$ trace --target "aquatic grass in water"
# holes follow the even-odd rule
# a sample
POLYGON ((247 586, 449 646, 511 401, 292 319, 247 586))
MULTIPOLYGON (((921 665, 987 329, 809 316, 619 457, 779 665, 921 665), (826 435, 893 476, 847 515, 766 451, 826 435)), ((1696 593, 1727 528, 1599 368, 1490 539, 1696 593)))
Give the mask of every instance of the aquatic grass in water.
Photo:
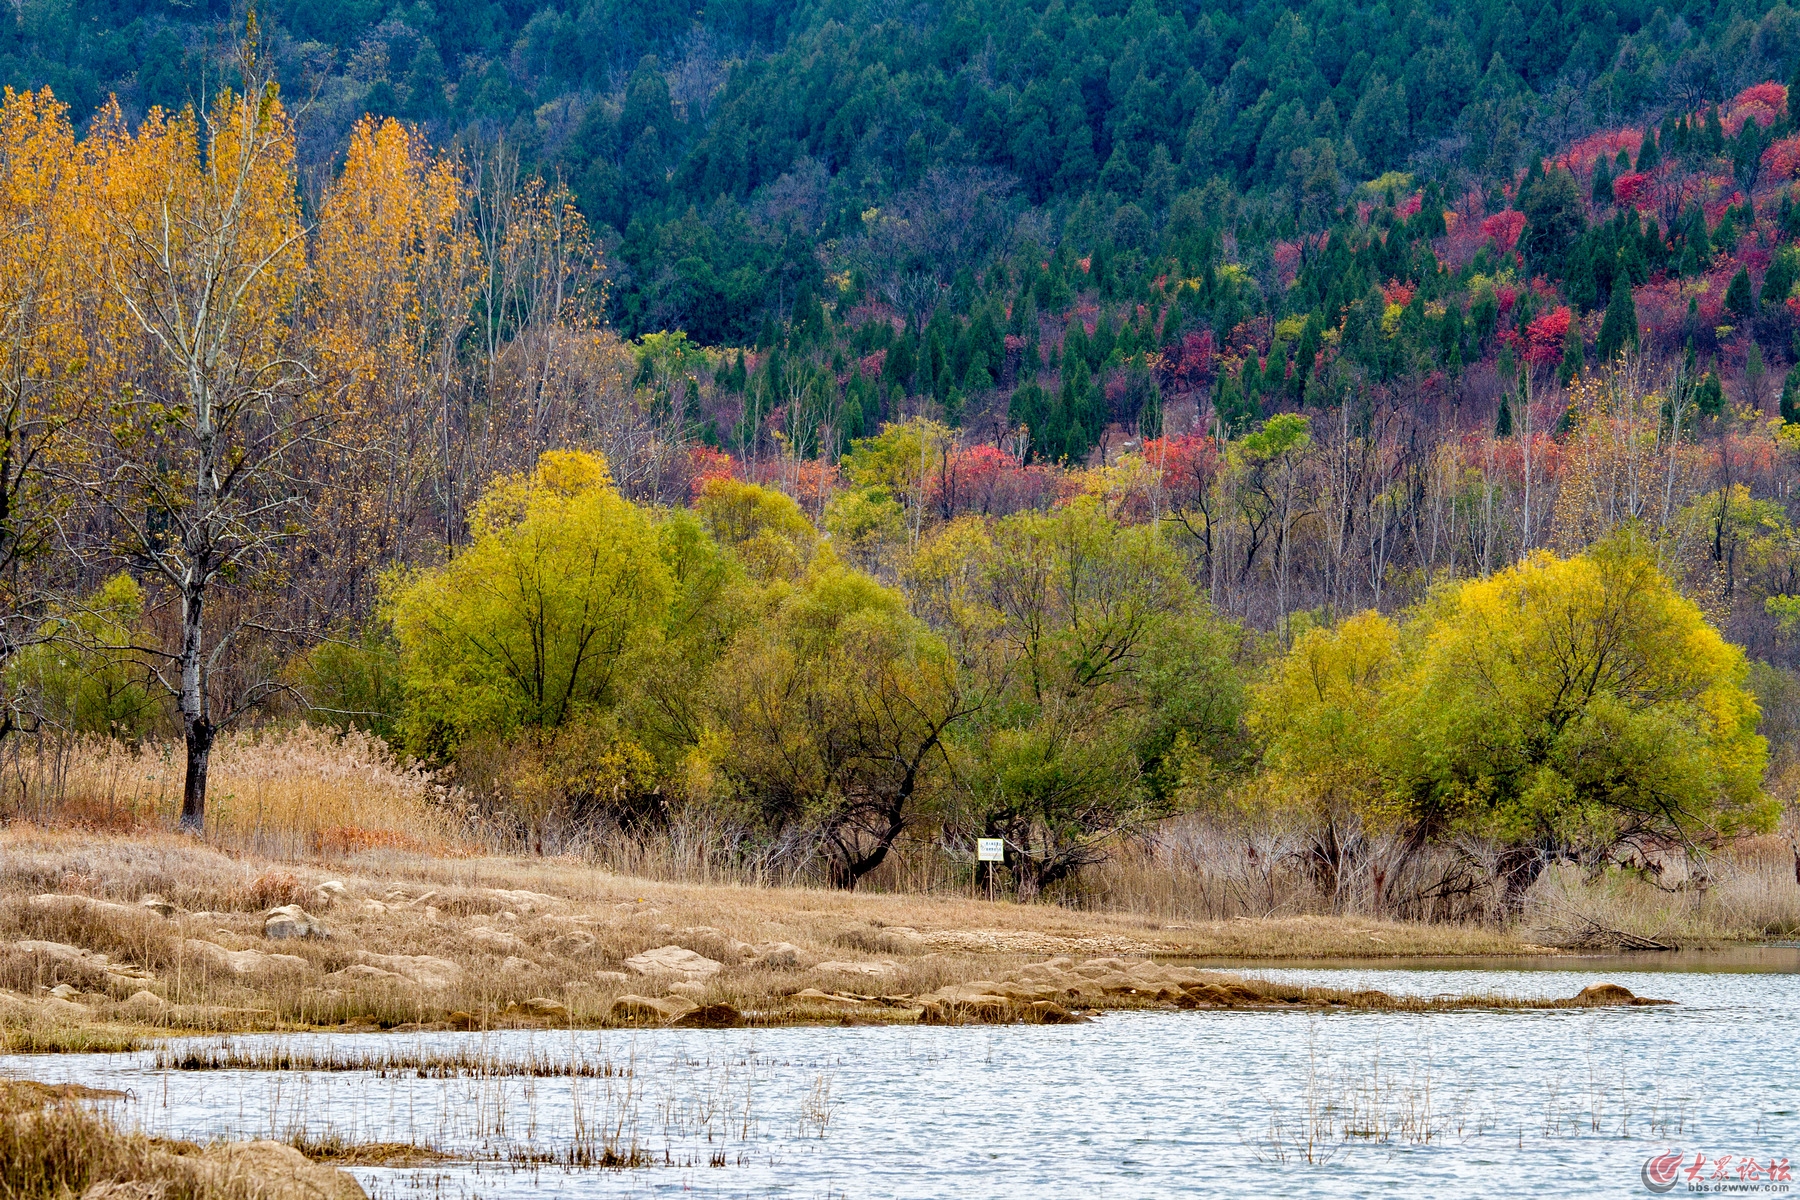
POLYGON ((486 1040, 472 1045, 441 1046, 396 1041, 400 1035, 374 1035, 368 1039, 351 1042, 305 1043, 259 1040, 249 1044, 228 1038, 207 1046, 163 1046, 154 1051, 156 1069, 189 1071, 367 1072, 380 1077, 407 1075, 421 1079, 518 1076, 602 1078, 623 1074, 628 1068, 588 1054, 582 1047, 572 1044, 567 1054, 556 1054, 534 1045, 517 1054, 502 1054, 486 1040))

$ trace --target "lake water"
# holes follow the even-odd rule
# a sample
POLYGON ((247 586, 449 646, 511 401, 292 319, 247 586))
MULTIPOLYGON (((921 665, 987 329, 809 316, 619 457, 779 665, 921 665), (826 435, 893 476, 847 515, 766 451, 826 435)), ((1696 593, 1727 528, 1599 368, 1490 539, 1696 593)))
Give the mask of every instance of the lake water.
POLYGON ((1301 983, 1417 994, 1460 993, 1567 996, 1596 981, 1679 1002, 1673 1007, 1431 1014, 1264 1012, 1113 1013, 1078 1026, 264 1036, 231 1038, 240 1049, 271 1044, 360 1050, 479 1048, 499 1059, 549 1054, 608 1061, 628 1073, 600 1078, 416 1078, 416 1073, 157 1070, 151 1054, 0 1058, 0 1072, 129 1089, 122 1118, 152 1132, 187 1138, 289 1136, 298 1129, 368 1141, 418 1141, 478 1159, 413 1170, 357 1169, 371 1195, 449 1197, 628 1196, 965 1197, 1258 1196, 1649 1196, 1641 1171, 1650 1155, 1682 1151, 1674 1190, 1686 1195, 1695 1153, 1706 1155, 1696 1182, 1714 1189, 1794 1195, 1792 1181, 1768 1181, 1768 1163, 1800 1162, 1800 947, 1715 955, 1519 962, 1480 969, 1256 965, 1245 972, 1301 983), (635 1147, 665 1165, 607 1169, 562 1166, 576 1147, 635 1147))

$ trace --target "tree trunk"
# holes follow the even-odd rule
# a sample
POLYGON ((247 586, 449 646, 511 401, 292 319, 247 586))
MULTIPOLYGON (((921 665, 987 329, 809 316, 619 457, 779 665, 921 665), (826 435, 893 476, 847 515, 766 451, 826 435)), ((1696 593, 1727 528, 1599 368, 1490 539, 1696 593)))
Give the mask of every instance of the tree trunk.
MULTIPOLYGON (((183 832, 201 834, 204 829, 204 815, 210 754, 216 732, 210 716, 203 663, 204 640, 202 619, 204 594, 200 587, 190 585, 183 596, 180 705, 186 749, 186 766, 180 827, 183 832)), ((190 580, 197 573, 190 567, 190 580)))
POLYGON ((204 829, 204 812, 210 754, 215 732, 210 724, 202 720, 184 719, 187 755, 182 808, 179 827, 182 832, 200 835, 204 829))
POLYGON ((1523 911, 1525 895, 1541 875, 1550 858, 1543 848, 1533 844, 1510 846, 1501 852, 1495 864, 1495 875, 1499 888, 1501 909, 1509 917, 1518 915, 1523 911))

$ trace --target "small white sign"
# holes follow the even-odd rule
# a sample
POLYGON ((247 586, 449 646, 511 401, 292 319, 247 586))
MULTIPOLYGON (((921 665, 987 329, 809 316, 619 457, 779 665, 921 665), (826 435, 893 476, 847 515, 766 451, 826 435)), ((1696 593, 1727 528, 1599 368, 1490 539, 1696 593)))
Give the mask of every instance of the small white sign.
POLYGON ((1004 862, 1004 839, 998 838, 977 838, 978 861, 987 862, 1004 862))

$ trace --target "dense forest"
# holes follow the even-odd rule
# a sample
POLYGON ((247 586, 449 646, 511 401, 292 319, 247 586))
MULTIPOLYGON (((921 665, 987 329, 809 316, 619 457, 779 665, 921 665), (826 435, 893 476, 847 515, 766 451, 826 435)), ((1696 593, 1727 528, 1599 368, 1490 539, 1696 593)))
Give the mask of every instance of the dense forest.
MULTIPOLYGON (((978 276, 1034 243, 1040 256, 1065 243, 1139 253, 1151 264, 1182 249, 1171 206, 1183 192, 1219 181, 1234 204, 1224 217, 1246 265, 1266 257, 1274 240, 1329 226, 1348 186, 1398 168, 1440 181, 1447 197, 1504 184, 1530 160, 1593 132, 1726 100, 1761 79, 1787 80, 1800 63, 1800 19, 1784 4, 1407 3, 1215 4, 1025 3, 916 5, 732 2, 705 7, 628 3, 396 5, 351 1, 269 4, 258 11, 284 92, 297 105, 302 167, 323 170, 340 161, 350 125, 365 112, 417 121, 438 142, 507 143, 528 167, 565 180, 610 251, 612 316, 628 334, 679 327, 704 344, 744 344, 793 313, 805 290, 829 300, 978 276), (963 227, 948 240, 933 218, 963 227)), ((225 75, 240 10, 221 4, 72 0, 19 5, 0 33, 0 76, 17 89, 50 86, 80 114, 117 94, 128 116, 204 99, 225 75)))
POLYGON ((202 825, 211 744, 231 724, 293 718, 370 729, 453 778, 518 838, 633 837, 697 821, 719 855, 794 854, 852 887, 902 838, 1009 837, 1011 886, 1040 895, 1170 812, 1305 813, 1304 874, 1325 894, 1379 858, 1377 909, 1515 904, 1548 862, 1619 863, 1674 844, 1697 849, 1776 822, 1756 708, 1786 781, 1800 696, 1800 501, 1800 134, 1785 81, 1800 73, 1800 17, 1784 5, 1592 10, 1588 5, 1205 7, 1120 5, 588 7, 429 6, 21 6, 4 25, 0 261, 0 576, 5 735, 181 737, 188 763, 182 822, 202 825), (1576 702, 1547 683, 1559 670, 1591 681, 1576 702), (1482 693, 1460 664, 1501 661, 1482 693))

